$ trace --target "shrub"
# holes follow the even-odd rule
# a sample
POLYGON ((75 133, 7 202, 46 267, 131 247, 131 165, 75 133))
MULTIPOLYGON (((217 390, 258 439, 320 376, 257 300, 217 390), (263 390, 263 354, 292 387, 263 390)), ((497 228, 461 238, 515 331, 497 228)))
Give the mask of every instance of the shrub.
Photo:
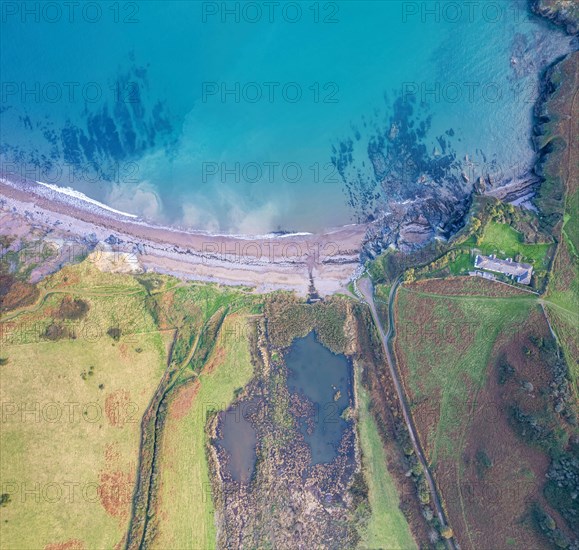
POLYGON ((565 452, 557 459, 552 462, 547 475, 548 481, 544 489, 544 493, 547 500, 566 520, 572 529, 579 531, 579 500, 577 496, 579 493, 579 459, 570 452, 565 452))
POLYGON ((118 341, 120 340, 122 333, 121 329, 117 327, 112 327, 107 330, 107 335, 111 337, 113 340, 118 341))
POLYGON ((453 537, 454 535, 453 531, 450 527, 446 526, 440 532, 441 536, 445 539, 449 539, 453 537))
POLYGON ((362 472, 358 472, 354 474, 352 479, 352 483, 349 489, 350 494, 352 495, 354 508, 357 508, 360 503, 368 499, 368 486, 366 482, 365 478, 362 472))
POLYGON ((410 283, 416 280, 415 272, 415 268, 410 268, 405 271, 404 276, 404 282, 406 283, 410 283))
POLYGON ((44 330, 43 337, 51 341, 57 341, 66 338, 75 339, 76 337, 75 333, 66 327, 59 323, 52 323, 44 330))
POLYGON ((498 384, 503 385, 514 376, 515 370, 509 363, 504 360, 499 364, 498 371, 498 384))
POLYGON ((488 469, 492 468, 493 464, 492 460, 490 458, 485 451, 481 449, 477 451, 476 456, 476 463, 477 471, 481 477, 485 474, 488 469))
POLYGON ((70 296, 66 296, 61 302, 59 309, 57 313, 57 317, 62 319, 77 320, 81 319, 86 316, 90 308, 88 303, 78 298, 73 300, 70 296))
POLYGON ((418 481, 418 495, 419 499, 422 504, 428 504, 430 501, 430 493, 428 485, 426 481, 423 477, 420 477, 418 481))

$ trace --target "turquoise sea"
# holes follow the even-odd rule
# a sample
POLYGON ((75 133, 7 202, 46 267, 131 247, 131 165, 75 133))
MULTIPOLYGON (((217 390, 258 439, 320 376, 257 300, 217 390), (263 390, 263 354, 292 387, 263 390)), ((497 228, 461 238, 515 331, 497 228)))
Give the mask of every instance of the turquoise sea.
POLYGON ((515 177, 532 166, 531 126, 540 70, 570 48, 568 37, 529 14, 525 0, 386 1, 224 2, 170 1, 110 2, 3 2, 0 39, 1 85, 0 158, 3 176, 15 176, 71 187, 113 207, 163 223, 234 233, 262 233, 277 230, 314 230, 358 221, 387 208, 387 201, 413 199, 387 182, 426 179, 438 182, 464 172, 515 177))

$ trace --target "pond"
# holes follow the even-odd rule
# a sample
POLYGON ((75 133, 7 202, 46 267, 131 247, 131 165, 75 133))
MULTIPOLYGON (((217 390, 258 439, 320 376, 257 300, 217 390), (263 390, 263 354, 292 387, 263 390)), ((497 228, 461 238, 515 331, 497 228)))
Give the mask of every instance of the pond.
POLYGON ((294 340, 286 356, 285 361, 288 368, 288 386, 293 402, 298 401, 299 414, 297 415, 299 428, 311 450, 311 465, 331 462, 338 454, 338 449, 343 435, 349 423, 341 417, 350 404, 352 395, 352 373, 350 364, 346 356, 335 354, 317 340, 313 331, 308 336, 294 340))
POLYGON ((217 445, 227 452, 227 461, 224 467, 235 481, 247 484, 251 478, 255 467, 257 438, 256 431, 249 419, 259 411, 259 400, 246 400, 233 405, 225 411, 221 412, 219 420, 220 428, 220 436, 217 440, 217 445))

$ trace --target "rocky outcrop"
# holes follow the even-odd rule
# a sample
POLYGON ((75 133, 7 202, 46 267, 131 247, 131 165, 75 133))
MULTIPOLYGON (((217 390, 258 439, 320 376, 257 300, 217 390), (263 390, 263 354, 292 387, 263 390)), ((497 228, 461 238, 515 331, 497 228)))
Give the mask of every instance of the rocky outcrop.
POLYGON ((506 202, 513 202, 532 193, 540 183, 540 178, 534 171, 530 171, 517 178, 507 181, 499 187, 487 191, 483 194, 494 197, 506 202))
MULTIPOLYGON (((384 138, 373 143, 369 150, 376 178, 387 183, 387 195, 396 196, 397 202, 389 202, 384 215, 370 233, 361 259, 372 259, 392 245, 403 251, 411 251, 425 246, 435 238, 446 240, 462 227, 474 194, 482 194, 517 204, 526 203, 531 209, 535 206, 526 202, 537 192, 536 206, 548 217, 558 210, 564 195, 561 190, 554 192, 543 185, 546 178, 561 170, 563 152, 565 148, 558 125, 561 117, 569 119, 569 90, 576 88, 574 76, 579 54, 575 52, 558 60, 545 70, 535 111, 535 124, 533 130, 533 140, 537 156, 536 165, 527 172, 513 177, 505 177, 494 173, 473 174, 466 170, 469 159, 465 159, 466 164, 457 158, 447 140, 443 142, 442 156, 436 155, 431 158, 412 157, 410 162, 405 164, 405 170, 394 172, 393 177, 384 176, 382 166, 390 165, 398 155, 415 145, 415 136, 402 125, 384 138), (431 179, 408 169, 427 166, 426 173, 436 174, 431 179), (403 150, 396 147, 396 139, 405 138, 403 150), (541 200, 541 193, 549 196, 548 204, 541 200)), ((579 20, 579 3, 569 0, 530 0, 531 9, 537 14, 548 18, 571 34, 576 34, 579 20)), ((377 196, 365 180, 351 178, 350 190, 358 197, 364 197, 354 205, 373 206, 377 196)), ((351 151, 347 147, 336 165, 342 174, 351 159, 351 151)))
MULTIPOLYGON (((573 185, 572 178, 568 177, 569 165, 577 160, 577 147, 570 135, 578 132, 577 116, 573 112, 573 99, 579 86, 579 40, 575 40, 575 51, 556 61, 544 71, 540 92, 540 96, 535 106, 535 123, 533 141, 537 154, 537 160, 534 171, 541 182, 534 202, 543 215, 543 222, 547 230, 556 233, 562 222, 565 198, 567 180, 569 185, 573 185)), ((577 36, 579 27, 579 3, 563 0, 532 0, 531 4, 533 11, 565 29, 569 34, 577 36)))
POLYGON ((574 0, 530 0, 531 9, 535 13, 540 16, 550 20, 555 24, 563 28, 570 35, 579 35, 579 4, 574 0))
POLYGON ((417 218, 410 220, 404 225, 400 229, 398 237, 399 242, 404 243, 405 246, 424 245, 434 237, 435 231, 424 215, 420 214, 417 218))
POLYGON ((459 197, 453 197, 448 194, 437 194, 432 197, 400 203, 389 203, 390 212, 384 219, 372 227, 362 254, 362 261, 373 259, 392 245, 403 252, 408 252, 422 248, 434 239, 446 240, 463 226, 463 221, 472 201, 472 194, 466 193, 459 197))

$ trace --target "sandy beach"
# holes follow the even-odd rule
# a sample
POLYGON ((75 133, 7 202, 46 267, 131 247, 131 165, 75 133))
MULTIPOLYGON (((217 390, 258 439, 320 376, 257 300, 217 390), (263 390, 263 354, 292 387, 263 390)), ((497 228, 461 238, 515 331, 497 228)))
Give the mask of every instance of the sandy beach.
POLYGON ((129 254, 142 270, 173 275, 181 278, 225 284, 250 286, 261 292, 284 289, 307 295, 311 281, 322 297, 337 292, 345 287, 358 267, 361 248, 368 229, 368 225, 350 225, 318 234, 298 233, 285 235, 245 236, 214 235, 199 231, 191 231, 159 226, 112 211, 93 203, 69 196, 33 182, 25 181, 16 183, 0 179, 0 205, 5 218, 2 225, 8 228, 8 217, 30 228, 43 231, 53 239, 64 242, 77 241, 108 244, 115 252, 129 254))

